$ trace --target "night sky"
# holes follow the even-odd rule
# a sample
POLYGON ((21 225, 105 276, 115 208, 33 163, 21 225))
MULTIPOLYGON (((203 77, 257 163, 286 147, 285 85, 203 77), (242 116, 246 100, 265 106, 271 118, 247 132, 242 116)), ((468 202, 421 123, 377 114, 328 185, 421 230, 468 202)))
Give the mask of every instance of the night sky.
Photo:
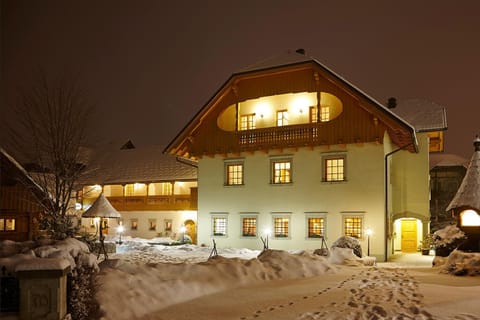
POLYGON ((1 15, 1 122, 13 122, 10 109, 16 100, 18 87, 28 86, 32 74, 40 68, 51 74, 70 73, 80 75, 82 87, 86 89, 88 98, 97 108, 91 120, 92 134, 97 142, 132 140, 136 145, 149 144, 167 145, 233 72, 260 60, 300 48, 383 104, 391 95, 398 99, 419 98, 430 100, 447 108, 448 127, 445 152, 457 154, 469 159, 473 151, 472 142, 476 134, 480 133, 480 79, 480 1, 321 1, 244 0, 240 1, 133 1, 43 1, 2 0, 1 15))

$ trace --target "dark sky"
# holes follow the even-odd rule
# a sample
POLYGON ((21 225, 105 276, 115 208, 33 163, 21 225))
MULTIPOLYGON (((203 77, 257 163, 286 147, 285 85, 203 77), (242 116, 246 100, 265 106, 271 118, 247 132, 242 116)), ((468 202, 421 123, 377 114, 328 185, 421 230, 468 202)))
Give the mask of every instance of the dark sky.
POLYGON ((1 57, 2 121, 13 121, 7 109, 14 103, 18 87, 27 86, 34 71, 41 68, 52 74, 65 72, 78 73, 92 103, 96 104, 96 113, 92 120, 92 132, 98 142, 132 139, 135 144, 167 144, 207 101, 233 72, 265 58, 300 48, 382 103, 393 95, 398 99, 421 98, 446 106, 449 127, 446 136, 446 152, 457 154, 469 159, 473 151, 472 140, 480 130, 480 107, 478 102, 480 89, 480 1, 429 1, 357 1, 284 1, 280 0, 204 1, 199 0, 181 1, 110 1, 51 1, 1 0, 1 57))

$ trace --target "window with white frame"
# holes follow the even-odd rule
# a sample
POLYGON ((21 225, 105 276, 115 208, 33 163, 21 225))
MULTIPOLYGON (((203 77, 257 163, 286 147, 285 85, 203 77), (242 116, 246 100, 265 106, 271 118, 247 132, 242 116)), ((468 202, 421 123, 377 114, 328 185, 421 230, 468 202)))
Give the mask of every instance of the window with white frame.
POLYGON ((357 215, 351 214, 353 215, 344 215, 343 218, 343 232, 345 236, 348 236, 353 237, 358 239, 362 239, 363 237, 363 229, 364 219, 363 215, 357 215))
POLYGON ((244 183, 244 165, 242 161, 226 161, 225 164, 225 185, 232 186, 239 185, 243 185, 244 183))
POLYGON ((212 235, 215 236, 227 236, 228 218, 226 214, 214 214, 216 215, 212 215, 211 219, 212 225, 212 235))
POLYGON ((289 238, 290 236, 290 214, 275 214, 272 216, 273 222, 272 220, 273 230, 273 234, 272 234, 274 238, 289 238))
POLYGON ((288 125, 288 111, 286 110, 280 110, 276 112, 277 120, 277 126, 284 126, 288 125))
POLYGON ((307 238, 321 238, 325 236, 326 219, 324 214, 307 214, 306 218, 307 234, 307 238))
POLYGON ((240 216, 241 222, 241 233, 242 237, 257 237, 257 224, 258 218, 257 220, 257 215, 249 214, 243 214, 240 216))
POLYGON ((240 115, 240 130, 250 130, 255 129, 255 113, 250 114, 240 115))
POLYGON ((287 184, 292 183, 292 159, 271 159, 271 184, 287 184))
POLYGON ((323 158, 323 181, 330 182, 337 182, 346 180, 346 155, 330 155, 332 156, 327 156, 323 158))

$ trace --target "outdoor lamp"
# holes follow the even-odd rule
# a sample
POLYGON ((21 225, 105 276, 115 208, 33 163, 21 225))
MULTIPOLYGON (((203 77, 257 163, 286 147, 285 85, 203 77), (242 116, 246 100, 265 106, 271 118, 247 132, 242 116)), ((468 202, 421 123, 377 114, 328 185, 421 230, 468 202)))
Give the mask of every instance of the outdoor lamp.
POLYGON ((182 233, 182 238, 181 242, 184 243, 185 241, 185 233, 187 229, 186 228, 183 224, 180 228, 180 232, 182 233))
POLYGON ((367 235, 367 256, 370 256, 370 236, 372 235, 373 231, 369 228, 365 230, 365 234, 367 235))
POLYGON ((123 225, 119 224, 121 225, 117 226, 116 230, 119 235, 119 239, 118 244, 122 244, 122 239, 121 241, 122 234, 124 231, 125 230, 123 225))

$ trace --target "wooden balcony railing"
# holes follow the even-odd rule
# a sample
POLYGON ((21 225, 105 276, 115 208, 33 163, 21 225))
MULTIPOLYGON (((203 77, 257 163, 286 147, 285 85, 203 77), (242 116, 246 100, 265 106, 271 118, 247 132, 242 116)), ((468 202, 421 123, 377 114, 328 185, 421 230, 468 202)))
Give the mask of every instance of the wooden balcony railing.
POLYGON ((318 137, 318 125, 313 123, 311 124, 289 125, 290 126, 263 128, 251 130, 238 131, 237 134, 239 144, 243 150, 247 150, 264 146, 282 147, 286 147, 302 145, 307 145, 316 144, 318 137))
MULTIPOLYGON (((197 193, 193 193, 190 195, 174 195, 160 196, 156 195, 144 196, 108 196, 107 198, 114 208, 119 211, 133 211, 170 210, 197 210, 197 193)), ((83 198, 83 205, 93 204, 96 199, 90 198, 83 198)))

